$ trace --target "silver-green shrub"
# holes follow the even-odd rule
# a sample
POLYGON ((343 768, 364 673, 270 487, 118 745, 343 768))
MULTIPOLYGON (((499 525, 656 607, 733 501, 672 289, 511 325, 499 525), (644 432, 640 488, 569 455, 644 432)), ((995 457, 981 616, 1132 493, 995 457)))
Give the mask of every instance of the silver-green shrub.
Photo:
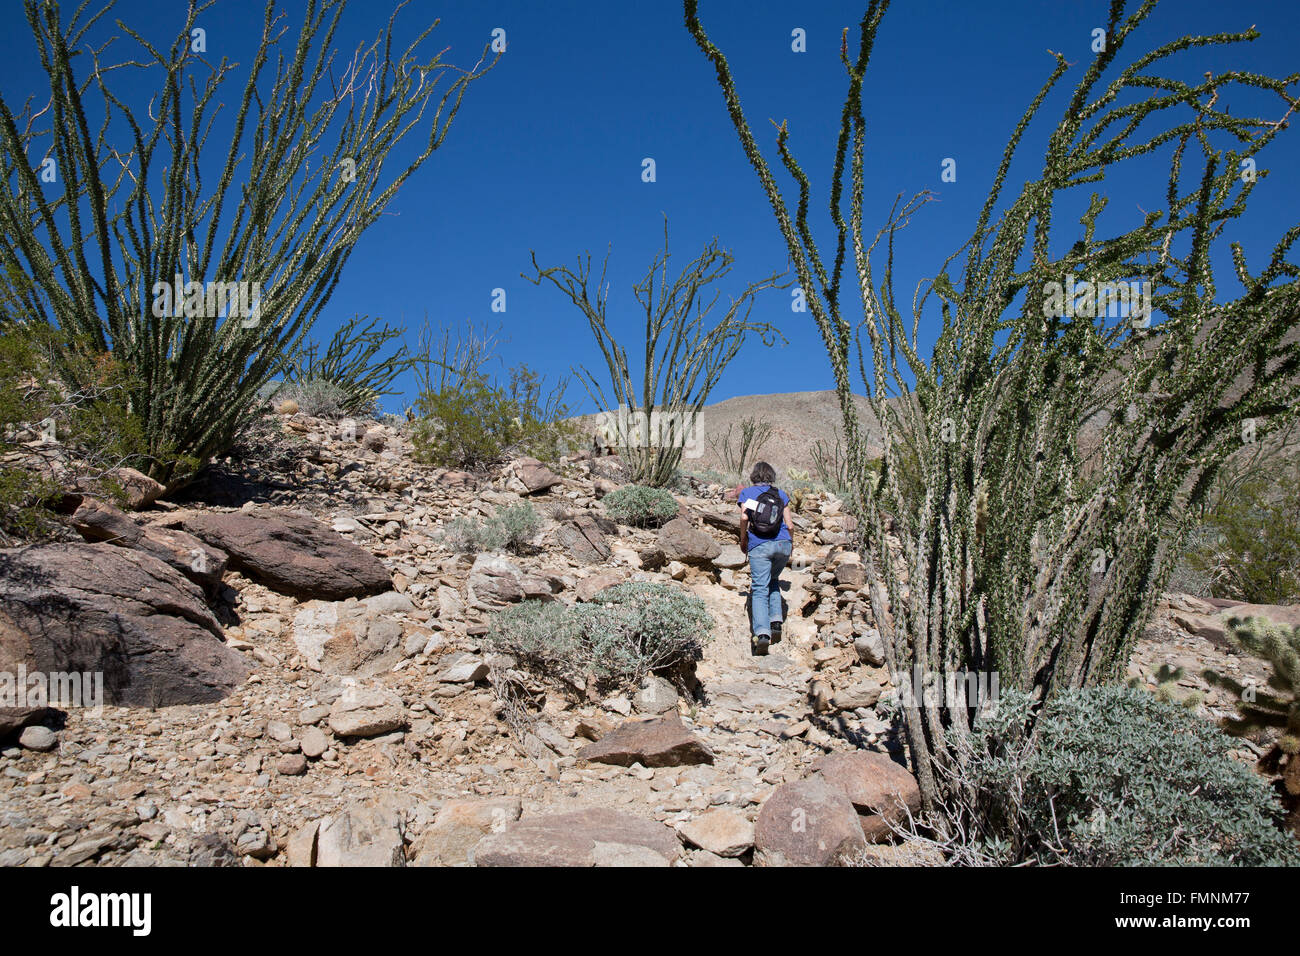
POLYGON ((581 693, 593 685, 602 690, 634 686, 647 674, 660 673, 676 678, 680 666, 697 660, 715 625, 700 599, 677 587, 658 583, 627 582, 601 591, 592 602, 567 606, 553 601, 525 601, 495 615, 484 643, 493 650, 513 656, 522 667, 558 679, 581 693))
POLYGON ((994 711, 979 718, 971 732, 949 731, 950 743, 963 768, 952 791, 965 794, 954 831, 974 834, 982 862, 1102 866, 1129 865, 1300 865, 1300 845, 1276 824, 1282 811, 1265 780, 1231 756, 1233 740, 1184 708, 1159 701, 1148 692, 1118 685, 1067 691, 1051 699, 1030 728, 1036 705, 1021 691, 1004 692, 994 711))
POLYGON ((442 534, 443 543, 453 551, 473 554, 504 549, 517 553, 525 552, 542 527, 542 517, 529 502, 519 502, 513 505, 498 507, 494 516, 483 520, 465 516, 453 520, 445 528, 442 534))
POLYGON ((675 517, 679 511, 677 502, 668 490, 640 485, 629 485, 609 493, 602 502, 609 515, 620 523, 640 527, 657 527, 675 517))
POLYGON ((446 525, 441 534, 442 543, 451 550, 460 553, 474 554, 500 550, 504 543, 504 537, 500 527, 490 520, 485 521, 466 516, 455 518, 446 525))
POLYGON ((504 545, 508 550, 518 553, 526 549, 542 528, 542 518, 534 506, 527 502, 520 502, 499 508, 493 520, 501 532, 504 545))

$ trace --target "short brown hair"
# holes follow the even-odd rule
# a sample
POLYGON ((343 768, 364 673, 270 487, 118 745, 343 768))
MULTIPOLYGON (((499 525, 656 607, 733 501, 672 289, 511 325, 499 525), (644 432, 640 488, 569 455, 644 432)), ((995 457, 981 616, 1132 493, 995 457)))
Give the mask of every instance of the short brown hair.
POLYGON ((771 484, 775 482, 776 476, 774 468, 768 462, 760 461, 755 463, 752 469, 750 477, 751 484, 755 485, 760 484, 771 484))

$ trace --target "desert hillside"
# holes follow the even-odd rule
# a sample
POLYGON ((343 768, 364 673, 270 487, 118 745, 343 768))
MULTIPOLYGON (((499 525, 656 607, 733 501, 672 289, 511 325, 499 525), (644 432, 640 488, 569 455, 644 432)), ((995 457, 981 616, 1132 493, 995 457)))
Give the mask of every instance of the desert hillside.
MULTIPOLYGON (((685 471, 721 470, 723 463, 717 448, 725 438, 729 426, 733 428, 732 434, 738 438, 741 423, 750 418, 771 423, 773 432, 758 451, 761 457, 775 466, 780 477, 792 469, 811 471, 813 467, 812 449, 819 441, 833 449, 841 430, 841 416, 838 398, 833 390, 738 396, 703 406, 697 425, 702 456, 684 460, 682 466, 685 471)), ((874 452, 878 447, 879 428, 864 396, 855 396, 861 422, 869 437, 869 446, 874 452)), ((583 428, 590 429, 595 421, 594 416, 583 416, 578 420, 583 428)))
MULTIPOLYGON (((718 866, 942 862, 941 853, 897 838, 918 793, 907 763, 897 698, 854 541, 855 521, 832 494, 808 494, 797 517, 795 560, 785 576, 786 638, 766 656, 752 656, 745 607, 750 574, 736 541, 738 516, 715 483, 673 496, 677 516, 655 529, 615 521, 610 495, 624 485, 619 459, 580 453, 549 466, 524 458, 481 476, 416 464, 403 431, 379 423, 356 434, 300 413, 266 419, 271 435, 257 461, 227 461, 173 500, 141 475, 132 476, 132 513, 88 495, 69 495, 70 525, 82 538, 0 552, 0 666, 48 672, 61 647, 76 649, 63 669, 105 670, 107 707, 0 708, 0 865, 641 865, 718 866), (569 609, 606 602, 620 583, 690 596, 713 622, 691 667, 620 688, 566 685, 492 644, 494 621, 527 600, 569 609), (537 523, 512 549, 462 543, 456 531, 512 508, 533 512, 537 523), (804 833, 790 833, 789 809, 811 799, 823 807, 804 833)), ((1225 613, 1255 610, 1289 619, 1295 609, 1233 609, 1171 594, 1134 654, 1127 676, 1183 699, 1210 721, 1233 713, 1232 696, 1199 676, 1207 669, 1245 681, 1266 679, 1265 664, 1237 654, 1223 638, 1225 613)), ((787 450, 808 442, 795 425, 801 413, 829 432, 834 419, 828 392, 731 400, 710 408, 710 425, 778 408, 787 450)), ((1263 750, 1241 739, 1239 758, 1252 763, 1263 750)))

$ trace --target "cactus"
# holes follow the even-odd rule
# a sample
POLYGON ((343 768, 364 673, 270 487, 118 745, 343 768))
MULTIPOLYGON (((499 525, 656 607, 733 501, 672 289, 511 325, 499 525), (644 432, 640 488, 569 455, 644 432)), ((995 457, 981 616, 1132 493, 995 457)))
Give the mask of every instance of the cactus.
POLYGON ((1240 720, 1233 726, 1234 730, 1254 730, 1269 726, 1283 727, 1285 733, 1278 743, 1279 749, 1288 754, 1300 753, 1300 626, 1294 627, 1260 617, 1234 618, 1228 620, 1229 633, 1244 649, 1270 663, 1273 671, 1268 684, 1277 694, 1255 692, 1239 703, 1240 720))

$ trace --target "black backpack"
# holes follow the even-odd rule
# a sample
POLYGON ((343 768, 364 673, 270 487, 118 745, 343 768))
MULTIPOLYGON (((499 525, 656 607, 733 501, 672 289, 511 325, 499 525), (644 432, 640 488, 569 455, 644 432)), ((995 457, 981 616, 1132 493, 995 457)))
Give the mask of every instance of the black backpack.
POLYGON ((774 486, 770 486, 759 494, 749 518, 749 527, 758 538, 777 538, 783 523, 783 504, 779 490, 774 486))

